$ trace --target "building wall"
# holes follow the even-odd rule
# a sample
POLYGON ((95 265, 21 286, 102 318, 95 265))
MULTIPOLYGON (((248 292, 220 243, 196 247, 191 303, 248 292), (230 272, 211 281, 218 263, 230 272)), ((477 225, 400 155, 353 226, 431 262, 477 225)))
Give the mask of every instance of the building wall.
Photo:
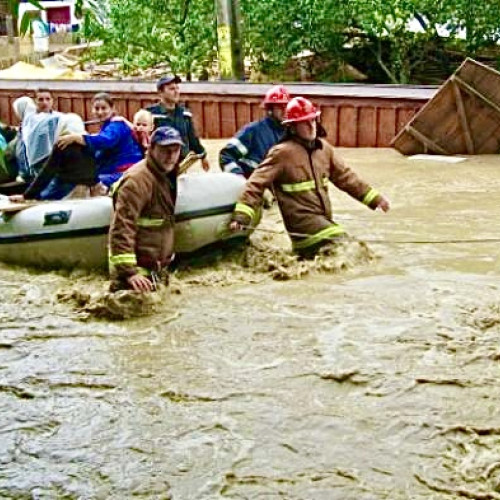
POLYGON ((19 9, 19 19, 22 19, 24 12, 29 11, 36 11, 40 12, 40 17, 44 22, 48 22, 48 16, 47 14, 49 9, 65 7, 69 7, 70 11, 70 25, 77 25, 81 22, 75 16, 74 0, 44 0, 39 3, 46 9, 44 10, 40 10, 34 6, 28 3, 21 3, 19 9))

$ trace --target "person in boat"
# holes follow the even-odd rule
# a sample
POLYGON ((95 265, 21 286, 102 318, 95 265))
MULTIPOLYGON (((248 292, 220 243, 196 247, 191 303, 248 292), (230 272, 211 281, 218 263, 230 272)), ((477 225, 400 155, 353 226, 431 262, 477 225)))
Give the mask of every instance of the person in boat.
POLYGON ((282 122, 286 107, 290 99, 290 95, 285 86, 277 85, 269 89, 264 98, 262 105, 266 111, 266 117, 258 121, 249 124, 240 129, 220 152, 219 159, 220 166, 223 171, 241 175, 248 179, 257 166, 261 163, 268 152, 284 135, 285 128, 282 122))
POLYGON ((35 173, 32 167, 30 167, 27 154, 26 141, 28 134, 23 131, 25 123, 27 128, 29 131, 28 118, 36 113, 36 105, 33 99, 28 96, 23 96, 14 100, 12 105, 14 113, 19 121, 19 126, 17 135, 12 145, 12 148, 14 153, 13 157, 17 166, 18 178, 19 182, 27 182, 33 179, 35 175, 35 173))
POLYGON ((134 137, 139 144, 144 155, 145 155, 150 144, 150 138, 154 128, 153 116, 147 109, 139 109, 134 115, 132 123, 124 117, 114 117, 113 120, 122 120, 130 127, 133 132, 134 137))
POLYGON ((154 123, 152 114, 148 110, 144 109, 140 109, 134 114, 133 121, 133 129, 137 140, 144 154, 146 153, 150 145, 150 141, 151 135, 154 129, 154 123))
POLYGON ((153 116, 155 128, 162 126, 169 126, 178 130, 184 143, 181 154, 181 159, 185 158, 191 150, 201 159, 203 170, 208 171, 210 167, 207 157, 207 154, 198 137, 192 120, 192 116, 191 112, 179 104, 180 98, 180 91, 179 84, 182 80, 176 75, 166 75, 157 80, 157 88, 160 98, 160 102, 147 108, 153 116))
POLYGON ((0 183, 4 183, 15 179, 17 172, 17 164, 15 158, 15 141, 17 134, 17 129, 14 127, 0 122, 0 183))
POLYGON ((173 258, 174 246, 174 212, 177 193, 177 177, 181 151, 184 144, 178 131, 171 127, 159 127, 152 134, 150 147, 145 158, 130 169, 122 178, 113 192, 114 211, 109 234, 110 291, 114 292, 123 289, 129 289, 139 292, 154 291, 159 280, 168 281, 167 267, 173 258))
POLYGON ((36 105, 36 109, 37 113, 53 113, 54 111, 53 107, 54 103, 53 97, 50 90, 42 88, 39 88, 34 91, 35 98, 34 100, 36 105))
POLYGON ((129 167, 141 160, 143 156, 141 149, 130 128, 124 121, 115 119, 116 113, 113 101, 110 95, 106 93, 98 93, 92 98, 93 114, 103 123, 98 134, 71 134, 60 137, 57 144, 62 150, 72 144, 78 144, 85 147, 94 157, 97 167, 98 184, 95 194, 104 194, 108 192, 111 185, 115 183, 129 167))
POLYGON ((285 116, 286 133, 282 140, 272 148, 266 158, 251 175, 233 213, 230 229, 235 232, 252 224, 257 210, 261 203, 264 190, 272 187, 278 202, 285 225, 291 239, 293 251, 306 258, 313 257, 320 248, 345 235, 345 230, 333 220, 328 188, 329 182, 373 210, 380 209, 386 212, 390 209, 389 200, 364 181, 344 163, 328 142, 317 135, 317 120, 320 113, 310 101, 302 97, 295 97, 287 104, 285 116))
MULTIPOLYGON (((89 188, 97 183, 95 162, 93 157, 83 145, 74 143, 63 149, 56 144, 51 154, 44 164, 35 178, 22 195, 10 195, 9 200, 15 202, 22 202, 29 199, 52 200, 62 199, 71 193, 77 185, 85 186, 89 188)), ((80 116, 72 113, 59 115, 57 137, 63 137, 69 134, 85 134, 85 126, 80 116)))

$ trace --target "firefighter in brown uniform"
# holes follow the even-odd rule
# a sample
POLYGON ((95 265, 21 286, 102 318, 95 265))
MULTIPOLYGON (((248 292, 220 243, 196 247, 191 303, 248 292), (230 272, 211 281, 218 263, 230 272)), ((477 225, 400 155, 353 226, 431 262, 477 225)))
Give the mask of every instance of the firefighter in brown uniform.
POLYGON ((174 250, 174 213, 177 190, 177 174, 180 154, 183 142, 178 131, 171 127, 160 127, 152 134, 150 147, 144 159, 129 169, 120 181, 113 195, 114 201, 114 212, 109 235, 109 259, 111 280, 110 291, 116 291, 122 289, 130 289, 140 292, 155 291, 158 279, 166 275, 166 269, 172 258, 174 250))
POLYGON ((332 216, 331 204, 328 193, 328 183, 332 182, 335 186, 372 209, 380 209, 387 213, 390 207, 389 200, 362 180, 339 158, 330 144, 317 136, 317 120, 320 114, 310 101, 302 97, 295 97, 288 103, 283 123, 288 127, 283 139, 272 148, 265 159, 249 178, 245 188, 236 205, 230 225, 231 231, 237 231, 252 223, 266 188, 272 188, 277 199, 286 228, 292 241, 293 250, 306 257, 312 257, 319 248, 345 234, 345 230, 333 221, 332 216))

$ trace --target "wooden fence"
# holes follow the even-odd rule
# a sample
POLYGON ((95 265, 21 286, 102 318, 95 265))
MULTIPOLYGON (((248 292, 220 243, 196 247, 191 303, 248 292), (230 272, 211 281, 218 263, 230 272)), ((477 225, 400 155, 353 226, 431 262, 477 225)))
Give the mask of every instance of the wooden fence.
MULTIPOLYGON (((330 84, 302 83, 287 85, 292 95, 302 95, 313 101, 322 110, 322 122, 328 132, 328 138, 334 145, 346 147, 387 147, 393 138, 425 103, 435 94, 437 87, 377 85, 330 84)), ((2 80, 0 84, 0 120, 9 123, 16 123, 11 104, 19 96, 33 93, 35 88, 50 88, 54 96, 56 110, 78 113, 86 120, 91 119, 91 98, 97 92, 109 92, 114 98, 119 113, 130 119, 137 110, 158 101, 154 83, 148 82, 100 80, 72 81, 67 80, 49 81, 32 81, 2 80)), ((229 138, 246 123, 261 118, 264 113, 260 105, 262 97, 271 85, 231 82, 186 82, 181 84, 182 99, 192 112, 200 136, 204 138, 229 138)))

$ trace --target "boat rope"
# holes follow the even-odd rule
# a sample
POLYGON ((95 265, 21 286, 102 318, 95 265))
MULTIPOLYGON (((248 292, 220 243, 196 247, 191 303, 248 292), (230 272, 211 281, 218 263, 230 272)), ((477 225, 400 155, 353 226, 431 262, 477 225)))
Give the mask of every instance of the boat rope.
MULTIPOLYGON (((382 239, 363 239, 361 240, 348 235, 345 235, 341 237, 337 236, 324 238, 324 240, 333 241, 347 240, 366 243, 377 244, 400 245, 428 245, 451 244, 471 244, 494 243, 500 243, 500 238, 474 238, 430 240, 404 240, 382 239)), ((310 237, 310 234, 289 232, 254 227, 249 225, 241 225, 242 229, 281 235, 286 234, 293 237, 299 237, 303 238, 310 237)))

